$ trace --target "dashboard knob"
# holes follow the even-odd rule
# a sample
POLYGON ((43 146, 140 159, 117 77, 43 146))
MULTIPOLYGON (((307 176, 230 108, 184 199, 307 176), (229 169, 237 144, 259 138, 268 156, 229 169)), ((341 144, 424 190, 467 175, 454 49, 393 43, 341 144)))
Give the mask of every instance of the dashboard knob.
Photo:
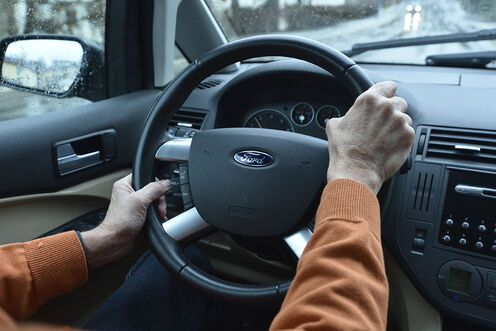
POLYGON ((486 226, 482 224, 478 227, 479 232, 485 232, 486 230, 486 226))
POLYGON ((445 223, 447 226, 451 226, 455 223, 454 222, 451 218, 448 218, 445 222, 445 223))
POLYGON ((461 238, 459 241, 459 244, 462 245, 466 245, 467 241, 465 238, 461 238))
POLYGON ((448 235, 444 235, 442 238, 443 241, 445 242, 449 242, 451 241, 451 237, 448 235))
POLYGON ((471 226, 470 225, 468 222, 464 221, 461 225, 462 228, 466 230, 467 229, 471 226))
POLYGON ((484 246, 482 242, 481 241, 477 241, 479 242, 476 242, 475 247, 478 249, 482 249, 484 246))

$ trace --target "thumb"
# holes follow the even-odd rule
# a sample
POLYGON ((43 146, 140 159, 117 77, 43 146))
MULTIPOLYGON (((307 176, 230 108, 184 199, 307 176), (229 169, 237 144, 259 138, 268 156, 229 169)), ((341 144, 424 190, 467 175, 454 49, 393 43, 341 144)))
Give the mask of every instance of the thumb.
POLYGON ((171 189, 171 182, 168 180, 159 181, 150 183, 141 189, 135 192, 135 196, 143 203, 148 207, 151 203, 159 198, 166 192, 171 189))

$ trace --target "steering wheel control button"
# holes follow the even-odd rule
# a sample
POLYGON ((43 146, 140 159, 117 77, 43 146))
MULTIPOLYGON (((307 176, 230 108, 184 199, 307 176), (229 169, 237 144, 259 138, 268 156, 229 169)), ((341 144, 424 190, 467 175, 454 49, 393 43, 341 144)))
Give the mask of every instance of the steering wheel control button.
POLYGON ((484 245, 481 241, 477 241, 475 245, 475 246, 477 249, 481 249, 485 246, 484 245))
POLYGON ((459 260, 455 260, 446 263, 441 266, 437 274, 437 280, 440 290, 449 298, 454 301, 461 302, 466 302, 474 300, 480 293, 482 289, 482 278, 478 270, 472 265, 464 261, 459 260))
POLYGON ((467 221, 463 221, 461 225, 462 229, 466 230, 469 229, 470 225, 467 221))
POLYGON ((480 224, 478 228, 478 231, 481 232, 485 232, 486 230, 486 226, 482 224, 480 224))
POLYGON ((445 223, 447 226, 451 226, 455 223, 454 222, 451 218, 448 218, 445 222, 445 223))
POLYGON ((192 201, 190 192, 190 188, 188 184, 183 184, 185 185, 181 185, 181 194, 182 200, 184 205, 190 204, 192 201))
POLYGON ((181 185, 189 183, 188 168, 188 166, 184 164, 180 164, 179 167, 179 180, 181 185))
POLYGON ((461 238, 459 241, 459 243, 460 245, 465 246, 467 244, 467 240, 465 238, 461 238))
POLYGON ((448 235, 444 235, 442 238, 443 241, 447 243, 449 243, 451 241, 451 237, 448 235))

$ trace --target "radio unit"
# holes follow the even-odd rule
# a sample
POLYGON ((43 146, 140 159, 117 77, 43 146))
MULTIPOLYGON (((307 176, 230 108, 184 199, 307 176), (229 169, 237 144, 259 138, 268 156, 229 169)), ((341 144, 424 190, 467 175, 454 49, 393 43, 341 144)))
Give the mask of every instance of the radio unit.
POLYGON ((494 257, 496 257, 496 175, 478 172, 476 173, 449 169, 448 172, 448 180, 444 205, 438 236, 438 241, 440 244, 494 257))

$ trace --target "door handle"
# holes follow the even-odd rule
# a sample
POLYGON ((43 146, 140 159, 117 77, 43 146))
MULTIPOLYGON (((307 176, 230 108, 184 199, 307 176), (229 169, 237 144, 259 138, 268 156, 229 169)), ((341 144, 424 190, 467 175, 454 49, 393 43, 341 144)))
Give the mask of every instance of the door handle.
POLYGON ((112 129, 108 129, 83 136, 55 143, 53 151, 54 153, 54 160, 59 176, 63 176, 103 163, 109 162, 115 159, 117 155, 116 140, 116 132, 112 129))
POLYGON ((60 175, 64 175, 93 166, 102 162, 101 157, 101 151, 95 151, 80 155, 76 153, 71 143, 66 143, 57 147, 57 162, 60 175))

